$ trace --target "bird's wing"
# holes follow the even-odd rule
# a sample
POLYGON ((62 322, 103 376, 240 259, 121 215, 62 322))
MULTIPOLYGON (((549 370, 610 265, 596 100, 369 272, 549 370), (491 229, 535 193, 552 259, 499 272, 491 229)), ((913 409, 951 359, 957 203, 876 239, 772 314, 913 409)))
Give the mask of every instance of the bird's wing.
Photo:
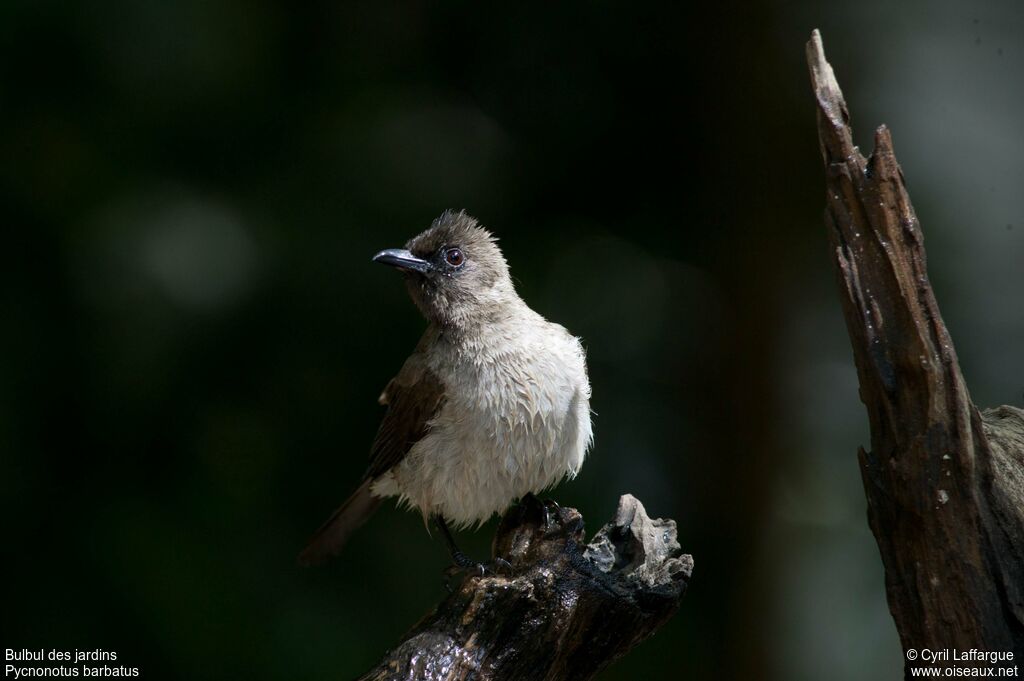
POLYGON ((371 448, 370 464, 365 479, 372 479, 384 474, 402 460, 415 443, 419 441, 428 431, 430 421, 444 402, 444 386, 426 365, 424 350, 431 340, 428 333, 394 378, 389 383, 380 397, 380 402, 388 407, 371 448))
POLYGON ((428 329, 418 346, 380 397, 380 402, 388 407, 371 449, 370 464, 362 485, 335 512, 313 537, 298 558, 300 565, 311 565, 321 563, 331 557, 338 555, 354 530, 364 523, 382 501, 372 491, 373 481, 387 472, 402 460, 415 443, 419 441, 429 429, 431 420, 444 401, 444 385, 427 367, 426 352, 436 337, 436 331, 428 329))

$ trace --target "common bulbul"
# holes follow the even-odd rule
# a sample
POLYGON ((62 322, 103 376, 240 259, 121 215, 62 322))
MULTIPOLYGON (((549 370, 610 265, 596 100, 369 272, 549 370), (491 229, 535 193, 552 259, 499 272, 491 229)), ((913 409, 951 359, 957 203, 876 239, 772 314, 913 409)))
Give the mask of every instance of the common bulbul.
POLYGON ((589 382, 581 340, 531 309, 516 292, 505 259, 492 234, 465 212, 446 211, 402 249, 381 250, 372 259, 402 272, 410 296, 429 323, 419 343, 378 399, 387 409, 371 448, 370 463, 360 486, 319 529, 299 557, 300 564, 316 564, 338 554, 354 530, 363 524, 385 497, 398 497, 398 503, 416 509, 437 523, 459 568, 481 567, 456 549, 448 527, 479 525, 517 499, 547 489, 565 477, 575 477, 592 442, 589 382))

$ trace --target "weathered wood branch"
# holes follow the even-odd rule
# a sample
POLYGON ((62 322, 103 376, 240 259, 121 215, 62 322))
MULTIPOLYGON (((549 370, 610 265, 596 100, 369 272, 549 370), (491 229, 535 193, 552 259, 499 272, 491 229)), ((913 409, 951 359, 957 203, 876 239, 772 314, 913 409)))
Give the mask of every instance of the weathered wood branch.
POLYGON ((674 520, 650 519, 639 501, 627 494, 621 498, 614 520, 602 528, 588 545, 584 545, 583 517, 573 508, 546 507, 532 498, 511 509, 502 519, 493 543, 493 554, 511 562, 512 576, 493 575, 469 577, 413 629, 375 668, 362 677, 363 681, 496 681, 587 680, 654 633, 677 610, 693 568, 692 557, 681 553, 674 520))
POLYGON ((1024 410, 1006 406, 980 413, 972 402, 927 275, 923 236, 894 153, 891 135, 883 125, 875 131, 875 150, 867 160, 853 144, 847 107, 816 30, 807 46, 807 58, 818 109, 818 132, 825 168, 827 195, 826 223, 846 321, 859 377, 861 399, 868 409, 872 450, 859 452, 870 523, 884 562, 888 601, 905 649, 1013 651, 1018 660, 1024 657, 1024 410))

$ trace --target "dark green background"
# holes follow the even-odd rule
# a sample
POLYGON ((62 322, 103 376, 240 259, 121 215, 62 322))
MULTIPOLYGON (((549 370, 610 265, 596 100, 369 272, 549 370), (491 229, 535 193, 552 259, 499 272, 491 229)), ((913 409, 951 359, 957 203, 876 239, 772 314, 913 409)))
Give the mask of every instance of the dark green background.
MULTIPOLYGON (((823 184, 802 48, 812 28, 820 27, 865 149, 876 124, 889 122, 927 238, 933 279, 977 402, 1021 404, 1024 266, 1024 137, 1021 132, 1024 12, 1016 2, 503 3, 284 3, 120 1, 87 3, 7 1, 0 8, 0 199, 3 211, 0 377, 5 648, 105 648, 152 679, 346 679, 361 673, 443 594, 444 547, 427 535, 419 516, 385 506, 334 565, 302 572, 292 562, 308 535, 359 480, 381 411, 374 399, 414 345, 423 326, 396 274, 369 262, 374 251, 401 244, 447 207, 466 208, 498 234, 525 300, 584 339, 592 375, 596 446, 578 479, 553 492, 562 504, 580 507, 592 532, 611 515, 619 493, 634 492, 653 515, 674 517, 697 569, 681 611, 661 632, 603 675, 602 679, 896 679, 902 666, 896 633, 886 609, 881 566, 866 523, 854 450, 868 438, 822 226, 823 184)), ((476 556, 486 553, 494 523, 459 538, 476 556)))

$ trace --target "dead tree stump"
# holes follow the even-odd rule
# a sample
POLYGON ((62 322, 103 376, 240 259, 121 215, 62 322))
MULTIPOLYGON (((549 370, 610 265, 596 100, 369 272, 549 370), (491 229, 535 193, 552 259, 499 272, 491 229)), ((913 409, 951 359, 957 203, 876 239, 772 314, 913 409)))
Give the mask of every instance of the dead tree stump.
POLYGON ((674 520, 649 519, 641 503, 630 495, 622 496, 615 517, 584 546, 583 519, 576 509, 546 506, 532 498, 511 509, 501 521, 493 543, 493 555, 511 562, 512 575, 470 576, 404 637, 362 681, 544 681, 588 679, 651 635, 674 614, 685 591, 693 566, 692 556, 681 554, 674 520))
MULTIPOLYGON (((825 168, 827 203, 825 218, 845 316, 871 432, 871 452, 860 449, 859 458, 868 505, 868 519, 884 562, 888 602, 909 661, 925 650, 972 650, 1013 652, 1017 661, 1024 659, 1024 410, 1006 406, 980 412, 972 402, 927 275, 923 236, 894 153, 891 135, 883 125, 875 131, 875 150, 867 160, 853 144, 846 103, 823 52, 820 36, 815 30, 806 50, 818 112, 818 133, 825 168)), ((974 665, 951 661, 934 666, 964 667, 974 665)))

